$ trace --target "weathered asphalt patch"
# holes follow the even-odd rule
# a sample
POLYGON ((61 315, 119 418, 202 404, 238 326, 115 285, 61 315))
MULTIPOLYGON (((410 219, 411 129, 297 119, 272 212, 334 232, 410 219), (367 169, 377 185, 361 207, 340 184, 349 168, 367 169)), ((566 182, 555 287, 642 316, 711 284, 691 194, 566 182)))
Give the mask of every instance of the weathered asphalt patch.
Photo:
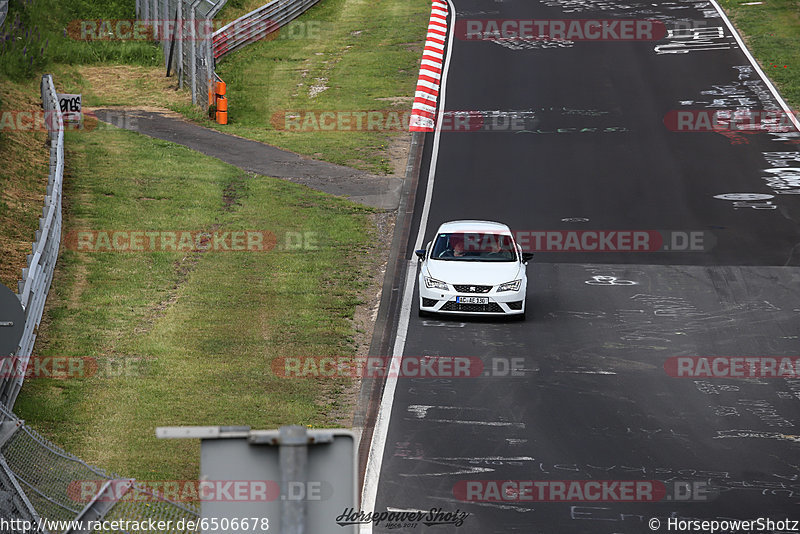
POLYGON ((98 119, 148 136, 170 141, 219 159, 249 172, 283 179, 334 195, 347 197, 353 201, 384 210, 394 210, 398 207, 402 178, 390 176, 376 176, 350 168, 312 159, 262 143, 218 132, 160 112, 137 110, 124 110, 127 120, 117 121, 122 111, 111 109, 97 109, 93 111, 98 119))

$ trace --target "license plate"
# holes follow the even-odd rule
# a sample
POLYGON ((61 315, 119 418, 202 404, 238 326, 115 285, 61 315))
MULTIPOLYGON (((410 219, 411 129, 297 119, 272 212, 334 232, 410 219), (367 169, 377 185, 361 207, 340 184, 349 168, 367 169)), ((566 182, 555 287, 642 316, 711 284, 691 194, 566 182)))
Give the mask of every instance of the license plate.
POLYGON ((456 297, 456 302, 464 304, 488 304, 489 300, 488 297, 471 297, 467 296, 467 297, 462 296, 460 297, 456 297))

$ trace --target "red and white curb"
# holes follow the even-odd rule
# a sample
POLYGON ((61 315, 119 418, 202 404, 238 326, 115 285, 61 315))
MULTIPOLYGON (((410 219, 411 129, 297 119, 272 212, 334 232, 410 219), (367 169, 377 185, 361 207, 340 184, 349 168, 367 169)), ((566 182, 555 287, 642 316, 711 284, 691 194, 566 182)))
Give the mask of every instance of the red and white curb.
POLYGON ((422 58, 418 81, 410 121, 409 131, 417 131, 430 132, 434 131, 436 109, 439 92, 447 31, 448 4, 443 0, 433 0, 427 36, 422 58))

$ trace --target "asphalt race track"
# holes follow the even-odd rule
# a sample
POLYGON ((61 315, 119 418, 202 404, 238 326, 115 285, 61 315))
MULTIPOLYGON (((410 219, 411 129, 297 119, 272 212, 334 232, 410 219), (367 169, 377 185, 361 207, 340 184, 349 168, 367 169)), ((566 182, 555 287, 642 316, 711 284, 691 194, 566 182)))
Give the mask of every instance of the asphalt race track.
POLYGON ((462 525, 374 526, 373 532, 597 534, 652 532, 649 521, 657 517, 664 533, 669 518, 800 519, 800 378, 674 378, 664 368, 669 358, 680 356, 800 356, 800 196, 790 194, 800 172, 800 137, 796 131, 672 132, 669 118, 677 112, 728 109, 775 110, 781 107, 711 3, 705 1, 577 0, 454 0, 455 19, 657 19, 674 32, 657 41, 558 42, 453 39, 443 93, 445 111, 484 112, 483 116, 517 118, 517 128, 428 133, 407 258, 419 242, 428 242, 441 222, 462 218, 501 220, 517 231, 660 231, 667 249, 649 252, 539 251, 529 268, 528 319, 523 323, 457 318, 417 318, 417 292, 399 320, 400 347, 406 356, 478 356, 493 375, 474 378, 401 378, 395 384, 374 510, 431 510, 469 512, 462 525), (507 490, 500 499, 467 502, 457 490, 469 481, 660 481, 668 492, 659 502, 540 502, 518 499, 507 490), (684 501, 672 491, 676 482, 715 489, 708 494, 684 501), (672 235, 700 235, 697 250, 676 250, 672 235), (425 198, 432 175, 432 194, 426 211, 425 198))

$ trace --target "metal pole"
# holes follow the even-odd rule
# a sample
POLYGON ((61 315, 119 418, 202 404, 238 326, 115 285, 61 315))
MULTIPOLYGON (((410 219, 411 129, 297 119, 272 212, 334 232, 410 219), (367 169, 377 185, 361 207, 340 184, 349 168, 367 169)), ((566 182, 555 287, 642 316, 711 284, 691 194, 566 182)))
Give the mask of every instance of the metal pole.
MULTIPOLYGON (((170 76, 171 69, 173 62, 173 54, 175 47, 175 38, 177 31, 176 27, 172 34, 170 42, 168 58, 166 62, 166 77, 170 76)), ((180 16, 178 14, 180 9, 180 5, 176 11, 176 22, 180 16)), ((166 51, 166 44, 165 49, 166 51)))
POLYGON ((167 45, 170 40, 168 37, 167 30, 169 26, 168 20, 169 14, 169 0, 161 0, 162 4, 162 13, 161 26, 162 30, 160 36, 160 41, 163 50, 165 63, 172 58, 168 58, 168 54, 167 45))
POLYGON ((206 52, 206 79, 208 80, 206 83, 206 102, 211 101, 211 96, 214 91, 214 66, 214 48, 212 44, 212 40, 214 33, 214 22, 210 16, 206 20, 205 41, 204 41, 206 52))
POLYGON ((178 33, 178 40, 177 44, 178 50, 178 55, 176 67, 176 71, 179 81, 179 88, 183 90, 185 72, 184 65, 184 61, 183 42, 185 38, 183 16, 183 8, 185 0, 178 0, 177 19, 176 25, 178 33))
POLYGON ((191 78, 192 104, 197 105, 197 75, 196 56, 197 48, 196 41, 197 37, 195 25, 195 8, 200 0, 195 0, 190 7, 191 42, 191 78))
POLYGON ((305 534, 306 512, 306 484, 308 461, 308 441, 306 428, 302 426, 282 426, 280 430, 279 461, 281 476, 281 534, 305 534), (302 484, 302 499, 291 493, 291 488, 298 488, 297 484, 302 484))
POLYGON ((152 5, 151 12, 152 16, 151 27, 151 31, 157 32, 159 12, 158 6, 158 0, 152 0, 152 5))

